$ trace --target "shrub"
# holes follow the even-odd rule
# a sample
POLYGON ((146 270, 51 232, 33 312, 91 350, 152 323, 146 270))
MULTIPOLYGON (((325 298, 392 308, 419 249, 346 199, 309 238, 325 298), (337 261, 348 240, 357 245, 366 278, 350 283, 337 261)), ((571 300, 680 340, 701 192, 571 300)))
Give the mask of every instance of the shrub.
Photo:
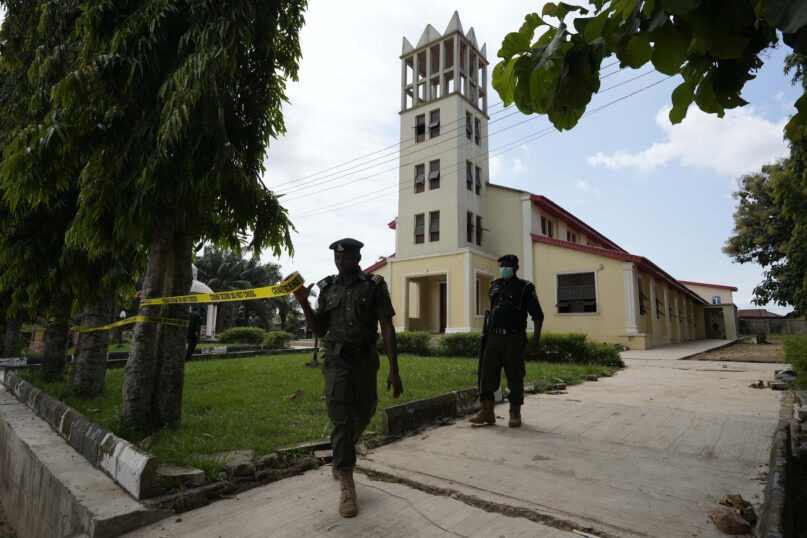
POLYGON ((807 336, 791 338, 784 341, 784 355, 785 361, 793 366, 797 372, 797 386, 800 388, 807 388, 807 336))
MULTIPOLYGON (((430 343, 432 335, 428 332, 424 331, 404 331, 396 335, 397 339, 397 348, 399 353, 407 353, 416 355, 427 356, 433 354, 430 343)), ((379 339, 383 348, 383 339, 379 339)))
POLYGON ((616 347, 612 345, 590 341, 584 333, 544 333, 541 338, 541 349, 537 356, 527 358, 530 360, 534 360, 558 363, 595 364, 604 366, 625 367, 616 347))
POLYGON ((435 350, 439 355, 453 357, 478 357, 481 338, 481 334, 476 332, 468 332, 464 333, 445 334, 440 340, 438 345, 435 350))
POLYGON ((217 340, 222 343, 255 344, 262 344, 266 333, 263 329, 255 327, 233 327, 228 329, 227 329, 218 335, 217 340))
POLYGON ((280 331, 268 331, 263 340, 264 347, 271 349, 279 349, 288 347, 289 342, 293 339, 293 335, 291 333, 280 331))

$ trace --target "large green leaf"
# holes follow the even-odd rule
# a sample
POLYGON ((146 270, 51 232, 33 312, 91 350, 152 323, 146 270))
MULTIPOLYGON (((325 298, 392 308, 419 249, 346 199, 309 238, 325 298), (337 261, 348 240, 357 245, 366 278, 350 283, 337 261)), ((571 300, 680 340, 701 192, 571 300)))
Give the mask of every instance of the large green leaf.
POLYGON ((661 4, 667 12, 676 15, 684 15, 690 12, 701 4, 701 0, 661 0, 661 4))
POLYGON ((551 16, 563 20, 568 13, 572 11, 577 11, 583 14, 587 14, 588 10, 581 6, 568 4, 564 2, 560 2, 557 4, 549 2, 544 5, 542 13, 545 16, 551 16))
POLYGON ((502 100, 507 107, 513 102, 516 84, 515 78, 513 74, 513 70, 516 64, 516 59, 511 59, 507 60, 503 60, 493 68, 492 84, 502 99, 502 100))
POLYGON ((763 12, 765 17, 769 23, 785 34, 796 33, 807 26, 807 3, 803 0, 768 0, 763 3, 763 12))
POLYGON ((652 54, 652 62, 654 67, 660 72, 667 75, 677 74, 686 58, 689 47, 689 38, 680 32, 672 22, 669 22, 651 34, 651 38, 654 43, 652 54))
POLYGON ((608 19, 608 12, 603 12, 592 19, 585 27, 583 32, 582 32, 585 39, 589 43, 602 36, 608 19))
POLYGON ((520 32, 511 32, 506 35, 498 52, 498 56, 502 58, 509 59, 519 53, 527 52, 530 50, 531 38, 533 36, 527 36, 520 32))
POLYGON ((719 117, 723 117, 725 111, 714 90, 711 73, 705 76, 698 86, 695 92, 695 101, 699 108, 705 112, 717 114, 719 117))
POLYGON ((650 60, 652 55, 652 49, 650 45, 649 36, 647 33, 641 33, 632 36, 623 50, 618 54, 618 58, 626 65, 632 68, 639 68, 650 60))
POLYGON ((693 86, 690 82, 685 81, 674 89, 672 93, 672 109, 670 110, 669 117, 672 124, 678 124, 686 117, 688 109, 694 99, 693 86))

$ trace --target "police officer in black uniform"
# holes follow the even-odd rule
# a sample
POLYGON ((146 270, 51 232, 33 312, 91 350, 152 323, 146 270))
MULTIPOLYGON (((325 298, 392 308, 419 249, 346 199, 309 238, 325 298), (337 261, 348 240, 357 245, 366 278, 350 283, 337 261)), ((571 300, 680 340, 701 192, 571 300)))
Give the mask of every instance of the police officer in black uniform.
POLYGON ((353 517, 358 513, 353 472, 356 460, 355 445, 374 414, 377 403, 377 372, 379 368, 379 357, 376 350, 377 330, 380 325, 390 367, 386 385, 388 390, 392 387, 394 399, 404 392, 398 370, 396 336, 392 322, 394 313, 388 289, 383 277, 364 273, 359 267, 361 242, 347 237, 331 244, 338 273, 328 277, 317 283, 320 289, 316 313, 309 305, 308 296, 313 285, 299 288, 294 294, 305 314, 307 322, 314 334, 324 338, 325 348, 324 370, 326 405, 333 427, 331 438, 334 477, 340 479, 341 489, 339 512, 344 517, 353 517))
POLYGON ((475 425, 495 424, 496 419, 494 411, 494 392, 500 387, 500 375, 503 367, 508 382, 510 407, 509 427, 521 427, 520 409, 523 403, 523 384, 525 372, 525 351, 527 347, 526 320, 528 313, 534 322, 534 334, 527 351, 531 354, 536 353, 540 346, 540 337, 544 316, 533 284, 516 276, 518 265, 518 258, 512 253, 498 258, 500 278, 493 281, 489 292, 491 309, 486 330, 486 341, 480 368, 480 401, 483 408, 468 420, 475 425))

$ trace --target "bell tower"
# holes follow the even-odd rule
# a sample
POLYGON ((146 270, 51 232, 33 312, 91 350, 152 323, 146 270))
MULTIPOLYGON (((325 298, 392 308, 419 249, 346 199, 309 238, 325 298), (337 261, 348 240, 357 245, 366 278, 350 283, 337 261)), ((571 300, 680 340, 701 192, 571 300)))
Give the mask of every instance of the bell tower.
POLYGON ((456 10, 443 34, 428 24, 415 47, 404 37, 401 59, 401 83, 399 197, 398 218, 396 224, 396 254, 398 258, 434 254, 469 248, 484 250, 485 199, 488 179, 488 63, 486 59, 486 44, 479 48, 473 28, 464 32, 456 10))

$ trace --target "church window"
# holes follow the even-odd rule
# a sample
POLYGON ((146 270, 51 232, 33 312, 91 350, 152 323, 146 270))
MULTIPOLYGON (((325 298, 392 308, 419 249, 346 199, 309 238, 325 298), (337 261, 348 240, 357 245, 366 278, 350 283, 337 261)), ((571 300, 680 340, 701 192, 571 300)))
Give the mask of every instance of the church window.
POLYGON ((557 309, 558 313, 593 313, 597 312, 597 307, 595 275, 592 271, 587 273, 561 274, 557 275, 557 309))
POLYGON ((542 234, 550 238, 554 237, 554 225, 553 221, 542 216, 541 219, 541 228, 542 234))
POLYGON ((479 195, 481 191, 481 168, 477 166, 476 168, 475 166, 475 192, 478 196, 479 195))
POLYGON ((577 237, 575 232, 572 232, 567 230, 567 241, 575 243, 577 243, 577 237))
POLYGON ((424 214, 415 214, 415 243, 418 244, 424 243, 425 236, 424 233, 424 214))
POLYGON ((424 192, 425 188, 425 164, 419 164, 415 166, 415 176, 414 180, 415 186, 415 193, 419 193, 424 192))
POLYGON ((440 211, 430 212, 430 224, 429 228, 430 236, 430 242, 439 241, 440 235, 440 211))
POLYGON ((466 111, 466 137, 469 141, 471 139, 473 132, 472 118, 472 114, 470 112, 466 111))
POLYGON ((430 138, 434 138, 440 135, 440 109, 430 111, 430 115, 429 126, 430 134, 430 138))
POLYGON ((481 123, 479 118, 475 118, 475 124, 474 139, 476 144, 480 146, 481 132, 481 123))
POLYGON ((473 243, 474 236, 473 231, 474 233, 474 216, 472 212, 467 212, 466 225, 466 238, 468 243, 473 243))
POLYGON ((426 128, 425 121, 425 113, 420 115, 416 116, 415 127, 415 143, 423 142, 425 139, 425 132, 426 128))
POLYGON ((429 190, 439 189, 440 185, 440 160, 434 160, 429 162, 429 190))

